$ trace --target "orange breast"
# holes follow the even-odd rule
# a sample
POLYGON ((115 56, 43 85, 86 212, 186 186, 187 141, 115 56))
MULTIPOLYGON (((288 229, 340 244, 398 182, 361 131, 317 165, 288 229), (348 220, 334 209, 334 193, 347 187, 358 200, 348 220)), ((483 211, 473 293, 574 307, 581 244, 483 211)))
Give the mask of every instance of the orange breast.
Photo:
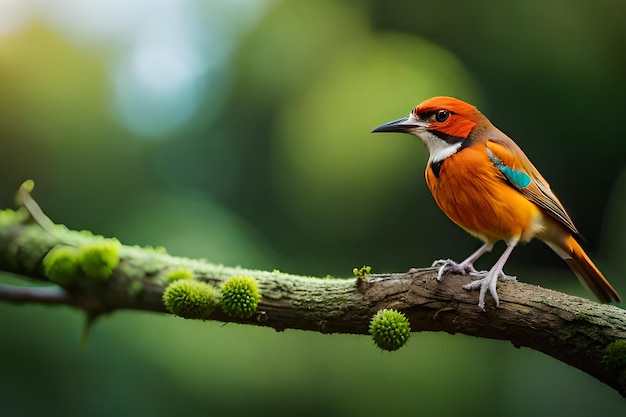
POLYGON ((437 178, 429 164, 426 170, 426 181, 431 192, 440 209, 455 223, 470 233, 485 241, 507 240, 513 238, 529 240, 543 228, 543 217, 539 208, 511 186, 506 183, 502 174, 492 163, 482 145, 465 148, 443 161, 437 178))

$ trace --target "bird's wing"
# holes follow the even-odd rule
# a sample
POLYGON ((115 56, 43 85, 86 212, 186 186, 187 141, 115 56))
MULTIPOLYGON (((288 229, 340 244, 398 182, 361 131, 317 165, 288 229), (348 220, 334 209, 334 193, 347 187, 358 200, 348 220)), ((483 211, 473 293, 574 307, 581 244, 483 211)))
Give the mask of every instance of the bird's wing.
POLYGON ((582 238, 570 217, 561 203, 551 190, 549 184, 542 176, 515 142, 503 134, 486 142, 486 151, 491 161, 505 177, 508 184, 516 189, 534 203, 545 210, 548 214, 565 226, 577 237, 582 238))

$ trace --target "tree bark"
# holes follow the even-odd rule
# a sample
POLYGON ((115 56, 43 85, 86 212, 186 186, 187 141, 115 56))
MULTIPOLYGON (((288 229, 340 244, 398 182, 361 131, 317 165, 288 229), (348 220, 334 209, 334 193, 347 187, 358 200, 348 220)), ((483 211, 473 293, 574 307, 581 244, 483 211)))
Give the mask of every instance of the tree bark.
MULTIPOLYGON (((370 275, 364 278, 334 279, 298 276, 275 271, 269 272, 226 267, 197 260, 170 256, 159 249, 120 246, 120 261, 107 282, 97 286, 75 286, 64 289, 50 284, 43 271, 42 259, 56 245, 79 246, 102 239, 82 232, 69 231, 61 226, 43 225, 23 216, 19 221, 0 220, 0 270, 41 281, 42 286, 33 287, 0 285, 0 299, 9 302, 27 302, 70 305, 83 310, 93 319, 100 315, 122 309, 167 312, 162 301, 162 295, 168 283, 165 273, 174 268, 189 268, 196 278, 218 286, 233 275, 249 275, 257 281, 262 298, 254 315, 248 319, 236 319, 217 309, 208 319, 271 327, 279 331, 288 328, 330 333, 368 334, 370 318, 381 308, 394 308, 404 313, 409 320, 412 331, 442 331, 510 341, 515 347, 527 347, 540 351, 586 372, 626 395, 626 310, 519 282, 499 282, 500 307, 496 307, 490 298, 484 312, 477 307, 478 292, 465 290, 461 287, 471 281, 469 276, 448 275, 441 283, 436 280, 436 271, 431 268, 410 271, 406 273, 370 275), (608 351, 607 346, 616 346, 616 341, 621 348, 608 351)), ((13 211, 4 211, 8 218, 18 218, 13 211)))

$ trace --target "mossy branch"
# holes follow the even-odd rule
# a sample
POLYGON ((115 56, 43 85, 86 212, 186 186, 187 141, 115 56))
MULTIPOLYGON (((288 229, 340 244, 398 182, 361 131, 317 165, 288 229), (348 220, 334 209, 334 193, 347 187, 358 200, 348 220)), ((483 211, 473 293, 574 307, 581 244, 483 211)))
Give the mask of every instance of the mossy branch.
MULTIPOLYGON (((74 231, 46 222, 45 227, 28 211, 0 211, 0 269, 42 282, 39 287, 0 286, 0 300, 70 305, 85 311, 90 319, 121 309, 168 312, 162 297, 168 287, 170 312, 182 307, 181 314, 190 317, 271 327, 279 331, 288 328, 330 333, 368 334, 372 317, 382 309, 396 309, 408 319, 411 331, 441 331, 509 341, 515 346, 538 350, 588 373, 626 396, 626 310, 518 282, 499 283, 500 308, 488 303, 485 313, 477 307, 477 293, 462 289, 470 278, 462 276, 448 276, 442 283, 436 282, 435 271, 429 268, 397 274, 371 275, 362 268, 355 277, 348 279, 328 279, 227 267, 196 260, 171 256, 159 249, 124 246, 113 240, 74 231), (210 285, 183 284, 190 279, 210 285), (218 308, 220 294, 220 289, 225 302, 218 308)), ((402 317, 393 313, 385 315, 385 320, 372 325, 385 343, 397 348, 396 341, 408 336, 402 317), (380 328, 399 318, 399 327, 380 328)))

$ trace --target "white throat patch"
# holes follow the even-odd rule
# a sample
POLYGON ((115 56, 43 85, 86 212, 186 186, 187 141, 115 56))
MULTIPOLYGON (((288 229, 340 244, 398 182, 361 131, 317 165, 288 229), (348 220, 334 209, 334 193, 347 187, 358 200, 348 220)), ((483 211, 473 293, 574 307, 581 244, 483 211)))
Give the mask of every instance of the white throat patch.
POLYGON ((430 153, 429 162, 440 162, 459 151, 463 143, 461 142, 450 144, 431 133, 424 130, 415 133, 423 142, 427 147, 430 153))

